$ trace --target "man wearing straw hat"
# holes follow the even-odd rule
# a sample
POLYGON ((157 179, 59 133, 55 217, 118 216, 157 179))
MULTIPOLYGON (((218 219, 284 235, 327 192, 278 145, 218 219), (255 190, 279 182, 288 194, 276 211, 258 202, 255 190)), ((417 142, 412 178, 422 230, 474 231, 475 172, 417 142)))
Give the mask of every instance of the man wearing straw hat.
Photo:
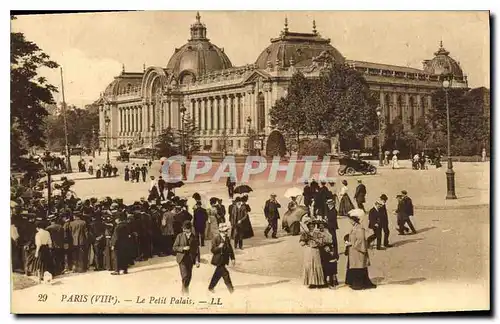
POLYGON ((235 258, 234 251, 231 245, 230 240, 228 235, 229 227, 226 223, 220 223, 219 226, 219 234, 215 236, 212 240, 211 245, 211 251, 213 255, 211 261, 212 265, 216 266, 214 273, 212 277, 208 288, 210 292, 214 292, 215 287, 221 278, 223 278, 224 282, 231 293, 234 291, 234 288, 228 271, 226 267, 229 263, 229 260, 231 260, 233 267, 235 263, 235 258))

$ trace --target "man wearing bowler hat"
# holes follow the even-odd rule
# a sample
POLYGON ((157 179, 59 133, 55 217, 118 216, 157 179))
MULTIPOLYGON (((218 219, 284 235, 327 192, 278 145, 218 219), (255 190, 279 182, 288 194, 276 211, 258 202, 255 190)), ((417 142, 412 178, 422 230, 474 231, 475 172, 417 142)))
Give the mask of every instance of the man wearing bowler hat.
POLYGON ((280 217, 278 209, 282 207, 276 199, 276 195, 277 194, 273 193, 270 195, 270 199, 265 202, 264 214, 268 222, 268 225, 265 230, 264 233, 267 239, 269 232, 272 228, 272 238, 277 238, 277 234, 278 220, 280 217))
POLYGON ((193 268, 194 264, 198 268, 200 264, 200 256, 199 243, 192 231, 192 225, 190 221, 185 221, 182 226, 183 232, 178 234, 173 245, 173 249, 176 254, 176 259, 179 266, 182 282, 182 292, 185 294, 189 293, 189 286, 191 281, 193 268))
POLYGON ((211 262, 212 265, 216 266, 215 270, 208 287, 209 291, 214 292, 213 290, 221 278, 223 278, 224 282, 231 293, 234 291, 234 288, 228 271, 226 267, 231 259, 233 267, 235 263, 235 258, 234 251, 231 245, 230 240, 228 235, 229 227, 226 223, 220 223, 219 226, 219 234, 215 236, 212 240, 211 245, 211 251, 213 255, 211 262))

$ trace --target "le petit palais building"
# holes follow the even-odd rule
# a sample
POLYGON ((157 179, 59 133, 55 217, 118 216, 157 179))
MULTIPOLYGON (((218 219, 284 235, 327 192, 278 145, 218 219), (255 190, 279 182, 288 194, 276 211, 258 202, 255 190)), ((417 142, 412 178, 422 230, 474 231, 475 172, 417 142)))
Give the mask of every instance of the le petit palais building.
MULTIPOLYGON (((250 129, 256 132, 261 140, 262 155, 273 155, 266 151, 268 141, 283 141, 280 133, 271 127, 269 113, 276 100, 286 95, 289 82, 294 72, 300 71, 307 77, 317 77, 322 67, 332 61, 344 62, 363 74, 372 91, 379 93, 379 102, 385 122, 390 122, 397 116, 401 115, 406 128, 410 127, 431 107, 431 92, 443 86, 439 76, 444 72, 453 74, 452 87, 467 88, 467 79, 460 66, 441 45, 432 59, 424 60, 422 69, 359 61, 348 60, 331 44, 330 40, 319 35, 314 22, 311 33, 289 32, 287 22, 278 37, 271 39, 269 46, 262 51, 254 63, 238 67, 233 66, 230 59, 223 49, 211 43, 207 37, 207 30, 198 13, 190 29, 190 38, 187 43, 175 50, 166 67, 148 67, 142 72, 126 72, 123 67, 122 73, 114 78, 96 103, 99 107, 100 119, 100 139, 104 142, 108 137, 110 148, 116 148, 122 144, 149 148, 164 128, 179 129, 182 111, 194 119, 201 147, 212 152, 220 152, 222 140, 226 143, 228 152, 243 153, 250 129)), ((364 147, 371 147, 374 143, 368 138, 364 147)), ((331 139, 332 152, 336 147, 336 139, 331 139)))

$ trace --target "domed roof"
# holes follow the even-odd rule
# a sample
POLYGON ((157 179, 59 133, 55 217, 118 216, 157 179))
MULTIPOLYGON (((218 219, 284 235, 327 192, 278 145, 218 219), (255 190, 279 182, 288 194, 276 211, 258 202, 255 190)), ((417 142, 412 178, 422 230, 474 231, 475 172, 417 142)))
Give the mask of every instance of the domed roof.
POLYGON ((439 75, 444 73, 448 74, 449 73, 456 77, 462 77, 464 75, 459 63, 449 56, 450 52, 449 52, 443 47, 442 40, 440 43, 440 47, 437 52, 434 53, 435 57, 431 60, 424 61, 424 71, 434 74, 439 75))
POLYGON ((330 39, 322 38, 316 29, 315 23, 313 20, 313 33, 304 33, 288 32, 288 21, 285 18, 285 27, 278 38, 271 39, 271 44, 260 54, 255 63, 259 69, 264 69, 269 66, 275 66, 278 60, 281 67, 290 67, 290 60, 296 66, 307 66, 312 64, 314 58, 326 53, 335 61, 344 63, 345 59, 339 51, 330 44, 330 39))
POLYGON ((181 83, 186 83, 186 77, 190 80, 194 79, 208 72, 231 68, 232 64, 229 58, 224 52, 224 50, 209 42, 209 39, 206 38, 206 26, 200 22, 200 16, 197 12, 196 21, 191 27, 191 39, 188 40, 188 43, 177 49, 167 64, 167 69, 171 71, 174 75, 178 76, 181 83))

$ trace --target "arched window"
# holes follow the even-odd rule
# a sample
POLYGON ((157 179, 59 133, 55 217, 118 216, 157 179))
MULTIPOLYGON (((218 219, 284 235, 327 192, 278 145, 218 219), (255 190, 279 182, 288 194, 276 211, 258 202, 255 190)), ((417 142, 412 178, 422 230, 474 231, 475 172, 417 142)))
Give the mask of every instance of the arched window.
POLYGON ((264 130, 265 126, 265 99, 263 93, 259 93, 257 103, 257 125, 258 131, 264 130))

